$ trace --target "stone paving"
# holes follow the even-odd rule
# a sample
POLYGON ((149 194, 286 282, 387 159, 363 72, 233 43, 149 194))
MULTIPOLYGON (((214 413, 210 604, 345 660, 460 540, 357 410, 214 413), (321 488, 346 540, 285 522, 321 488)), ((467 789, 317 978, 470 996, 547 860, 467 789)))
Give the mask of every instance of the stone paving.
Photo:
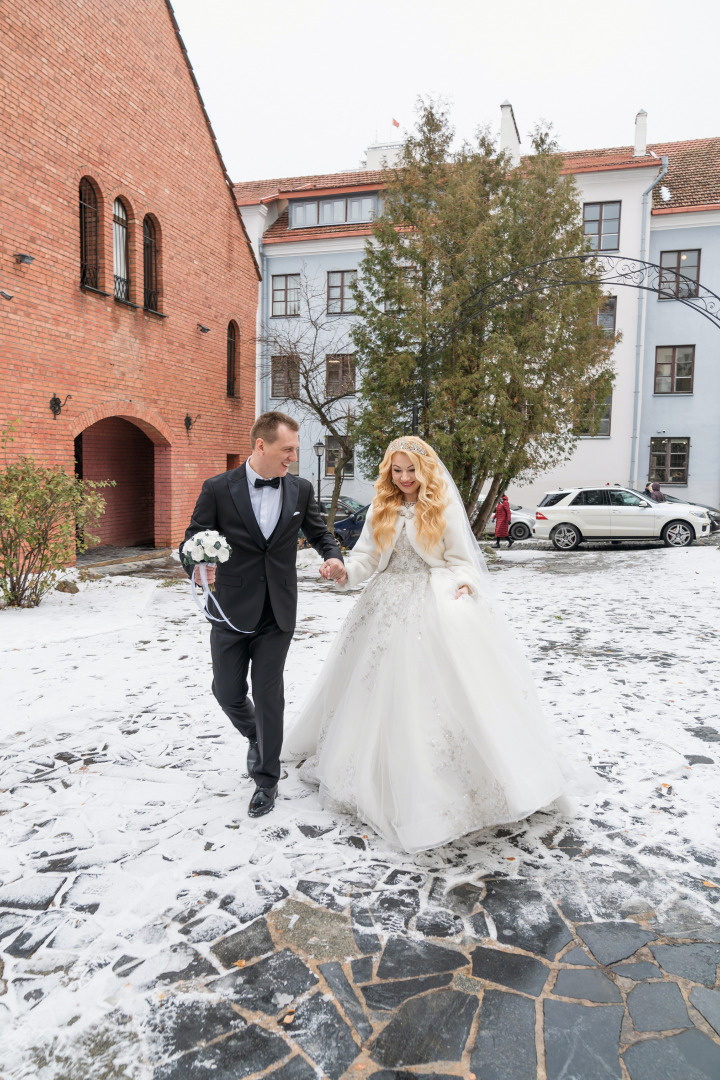
MULTIPOLYGON (((668 819, 667 847, 647 845, 631 826, 620 830, 609 802, 598 806, 588 836, 550 811, 413 858, 392 853, 354 822, 319 814, 291 772, 284 783, 277 813, 255 827, 248 847, 247 821, 216 810, 228 837, 237 836, 237 858, 272 870, 249 881, 213 863, 219 827, 204 805, 190 832, 179 805, 169 814, 160 798, 149 799, 141 825, 126 845, 48 841, 50 821, 32 815, 32 792, 54 791, 53 800, 68 799, 84 775, 118 761, 141 724, 126 719, 116 742, 83 749, 71 739, 36 748, 8 789, 11 801, 0 813, 24 822, 12 843, 30 852, 33 871, 0 886, 0 980, 0 1029, 39 1008, 72 980, 105 977, 106 1013, 73 1039, 74 1016, 62 1020, 63 1037, 48 1044, 41 1037, 23 1064, 4 1071, 0 1035, 0 1074, 4 1080, 239 1080, 464 1078, 483 1080, 712 1080, 720 1078, 720 915, 716 882, 719 855, 681 832, 683 813, 660 788, 652 812, 668 819), (152 923, 124 927, 122 910, 112 945, 95 952, 78 975, 76 958, 106 910, 122 868, 147 859, 148 888, 191 840, 198 840, 183 886, 166 895, 152 923), (145 830, 161 840, 160 852, 143 853, 145 830)), ((716 735, 703 715, 686 726, 689 769, 717 769, 716 735)), ((567 658, 593 662, 592 650, 574 630, 563 642, 567 658)), ((531 573, 574 574, 579 562, 565 558, 531 573)), ((613 662, 631 662, 633 645, 622 641, 613 662)), ((558 650, 549 638, 538 645, 546 659, 558 650)), ((147 732, 170 719, 150 712, 147 732)), ((519 567, 499 563, 498 573, 520 573, 519 567)), ((214 727, 197 735, 215 745, 214 727)), ((185 746, 167 769, 178 768, 185 746)))

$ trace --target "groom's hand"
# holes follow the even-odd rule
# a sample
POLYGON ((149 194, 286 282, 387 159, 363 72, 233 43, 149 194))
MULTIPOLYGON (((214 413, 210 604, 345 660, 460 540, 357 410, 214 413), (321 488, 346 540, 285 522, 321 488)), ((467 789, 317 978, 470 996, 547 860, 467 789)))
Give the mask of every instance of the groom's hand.
POLYGON ((337 558, 332 558, 325 561, 321 567, 319 573, 326 580, 334 580, 343 583, 347 578, 347 574, 343 562, 337 558))
MULTIPOLYGON (((214 564, 206 564, 207 580, 209 585, 213 584, 215 580, 216 568, 214 564)), ((196 584, 201 584, 200 571, 199 566, 195 566, 193 579, 196 584)))

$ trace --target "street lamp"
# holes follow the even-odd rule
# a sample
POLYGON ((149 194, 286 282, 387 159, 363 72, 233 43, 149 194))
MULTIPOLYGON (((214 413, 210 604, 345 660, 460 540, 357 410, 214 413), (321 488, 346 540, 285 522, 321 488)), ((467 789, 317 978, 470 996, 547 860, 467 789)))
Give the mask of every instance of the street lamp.
POLYGON ((321 487, 321 461, 325 448, 323 441, 318 441, 314 446, 314 450, 317 456, 318 477, 317 484, 317 496, 318 506, 320 505, 321 487))

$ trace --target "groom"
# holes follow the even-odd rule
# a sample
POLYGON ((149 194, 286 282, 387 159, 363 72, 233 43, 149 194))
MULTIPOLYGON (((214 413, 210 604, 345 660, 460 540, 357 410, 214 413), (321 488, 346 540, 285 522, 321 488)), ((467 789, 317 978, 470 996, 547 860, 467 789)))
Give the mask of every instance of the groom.
MULTIPOLYGON (((299 529, 326 561, 320 571, 325 579, 343 573, 341 551, 320 515, 309 480, 288 474, 289 466, 298 460, 298 424, 291 416, 273 410, 258 417, 250 433, 252 453, 243 466, 205 480, 184 540, 203 530, 213 529, 225 536, 233 551, 228 561, 218 566, 215 596, 227 618, 240 633, 227 626, 223 620, 211 624, 210 640, 213 669, 213 693, 234 727, 248 739, 247 769, 256 786, 248 810, 250 817, 259 817, 273 809, 280 775, 284 701, 283 670, 296 622, 297 592, 296 556, 299 529), (253 701, 248 696, 248 672, 251 668, 253 701)), ((215 581, 215 567, 208 567, 208 581, 215 581)), ((221 615, 210 602, 210 613, 220 619, 221 615)), ((198 581, 199 569, 192 571, 198 581)))

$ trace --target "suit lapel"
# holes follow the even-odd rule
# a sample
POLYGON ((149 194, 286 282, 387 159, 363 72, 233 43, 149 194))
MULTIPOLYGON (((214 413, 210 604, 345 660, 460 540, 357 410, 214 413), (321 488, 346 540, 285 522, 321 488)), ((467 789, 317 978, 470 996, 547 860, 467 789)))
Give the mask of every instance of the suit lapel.
POLYGON ((296 509, 299 492, 299 483, 297 478, 288 473, 282 480, 282 505, 281 514, 276 526, 268 541, 268 547, 272 545, 284 532, 291 520, 296 509))
POLYGON ((265 550, 268 544, 257 522, 252 506, 249 493, 247 477, 245 465, 244 464, 228 475, 228 485, 231 497, 238 513, 247 530, 261 550, 265 550))

